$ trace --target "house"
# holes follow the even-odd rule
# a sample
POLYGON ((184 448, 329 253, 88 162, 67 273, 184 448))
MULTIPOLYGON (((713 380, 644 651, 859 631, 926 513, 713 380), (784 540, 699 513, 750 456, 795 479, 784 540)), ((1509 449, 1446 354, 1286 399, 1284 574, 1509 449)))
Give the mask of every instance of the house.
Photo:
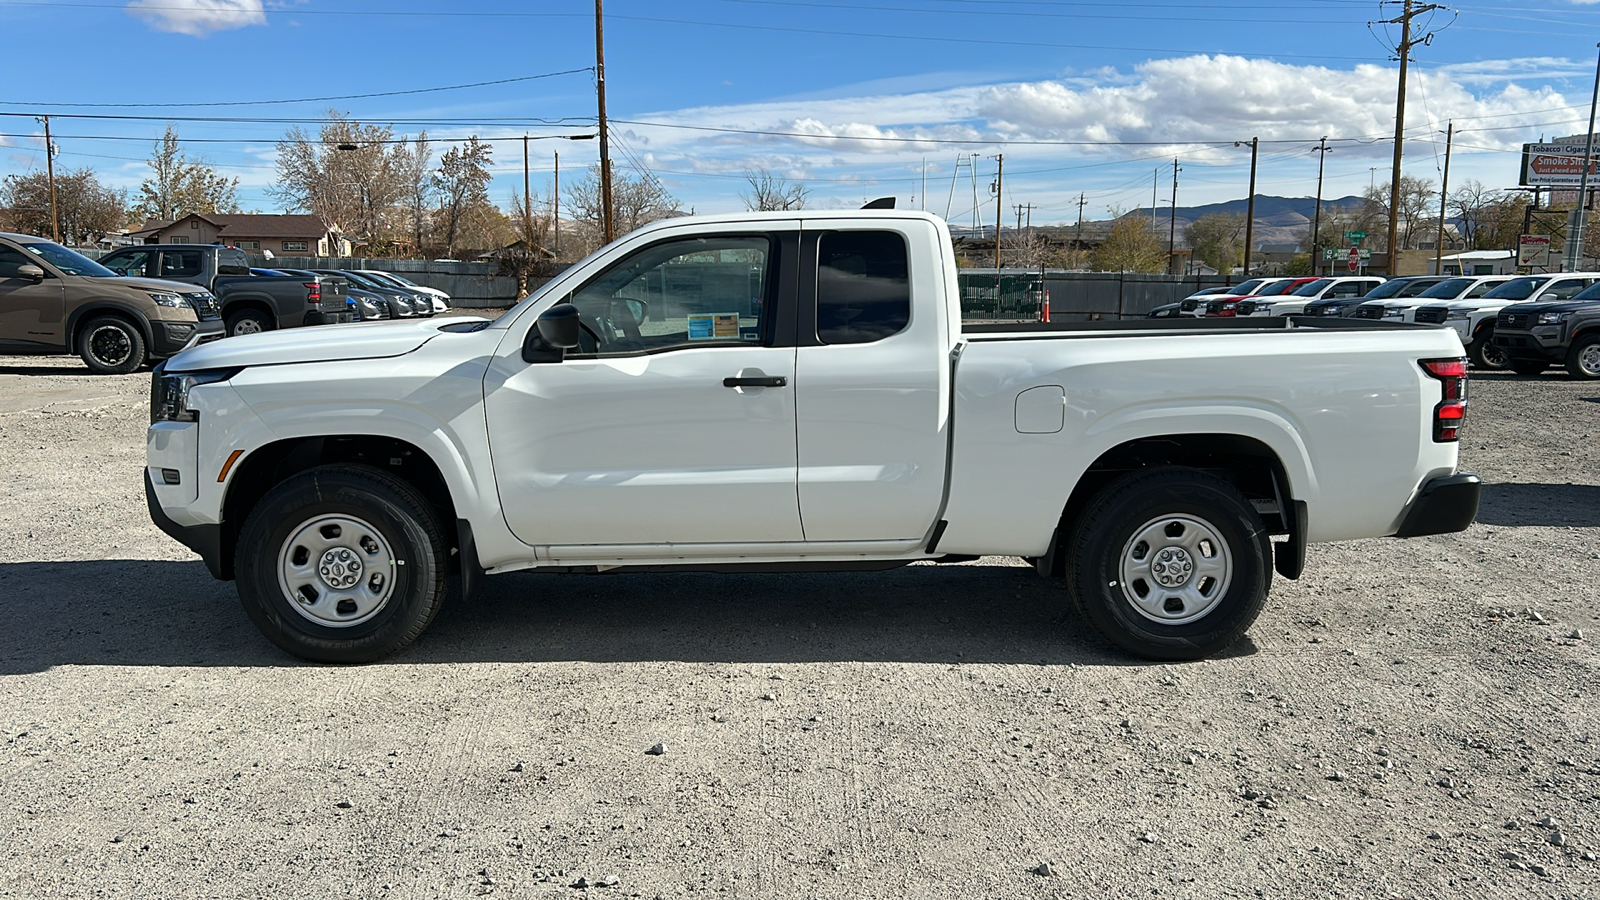
POLYGON ((294 214, 237 214, 191 213, 170 222, 152 221, 128 235, 138 241, 147 244, 192 243, 201 244, 220 243, 250 252, 319 257, 348 257, 352 252, 351 241, 335 226, 329 226, 316 215, 294 214))

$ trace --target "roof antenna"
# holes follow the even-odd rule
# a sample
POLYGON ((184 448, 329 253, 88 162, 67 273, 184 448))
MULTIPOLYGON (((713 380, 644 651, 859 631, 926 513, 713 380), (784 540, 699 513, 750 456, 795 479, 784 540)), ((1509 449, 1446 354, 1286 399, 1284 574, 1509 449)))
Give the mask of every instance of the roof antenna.
POLYGON ((892 196, 873 200, 865 204, 861 209, 895 209, 896 198, 892 196))

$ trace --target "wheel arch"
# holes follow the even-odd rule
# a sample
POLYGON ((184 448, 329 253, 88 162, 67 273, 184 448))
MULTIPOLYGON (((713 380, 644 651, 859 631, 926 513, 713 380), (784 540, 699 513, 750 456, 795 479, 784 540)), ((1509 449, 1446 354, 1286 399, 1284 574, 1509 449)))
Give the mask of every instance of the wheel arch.
POLYGON ((1206 432, 1153 435, 1126 440, 1103 451, 1081 474, 1064 504, 1048 554, 1035 562, 1042 575, 1065 575, 1067 555, 1062 544, 1099 492, 1122 476, 1145 468, 1190 468, 1212 474, 1232 484, 1258 511, 1271 534, 1288 534, 1302 547, 1305 539, 1304 502, 1295 491, 1305 489, 1279 452, 1261 439, 1243 434, 1206 432))
POLYGON ((234 296, 221 301, 221 316, 225 320, 231 315, 241 310, 246 309, 257 311, 265 314, 276 329, 282 326, 274 301, 268 296, 255 293, 248 293, 241 296, 234 296))
MULTIPOLYGON (((385 435, 351 434, 289 438, 262 445, 241 458, 228 476, 222 504, 222 521, 220 541, 220 578, 234 578, 234 552, 243 524, 250 512, 273 487, 298 474, 319 466, 343 464, 369 465, 395 476, 418 490, 438 515, 441 528, 455 546, 459 539, 456 501, 438 463, 423 448, 403 439, 385 435)), ((460 560, 457 552, 451 559, 460 560)))
POLYGON ((68 336, 67 351, 75 353, 82 328, 87 322, 100 315, 111 315, 128 321, 139 330, 148 348, 152 347, 154 342, 153 328, 147 315, 125 301, 106 299, 91 301, 78 305, 68 317, 66 332, 68 336))

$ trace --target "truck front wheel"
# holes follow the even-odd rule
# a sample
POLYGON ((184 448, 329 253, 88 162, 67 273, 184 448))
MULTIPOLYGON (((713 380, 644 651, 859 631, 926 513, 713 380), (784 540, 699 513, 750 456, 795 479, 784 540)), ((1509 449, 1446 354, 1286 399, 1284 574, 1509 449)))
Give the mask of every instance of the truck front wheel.
POLYGON ((1492 325, 1479 330, 1474 339, 1467 348, 1469 357, 1475 367, 1485 370, 1499 371, 1509 368, 1510 361, 1504 350, 1493 343, 1494 334, 1492 325))
POLYGON ((1191 660, 1213 655, 1234 643, 1256 619, 1264 605, 1271 579, 1271 537, 1249 502, 1228 482, 1196 470, 1173 467, 1132 473, 1110 484, 1094 498, 1069 537, 1069 586, 1077 607, 1096 630, 1109 641, 1137 656, 1160 660, 1191 660))
POLYGON ((1593 379, 1600 379, 1600 333, 1579 337, 1570 348, 1565 364, 1568 371, 1574 378, 1593 379))
POLYGON ((354 663, 374 661, 407 646, 425 630, 440 606, 446 587, 448 547, 429 504, 412 487, 380 470, 363 466, 326 466, 298 474, 271 489, 247 518, 236 545, 237 584, 245 613, 269 640, 288 653, 320 663, 354 663))
POLYGON ((116 316, 103 316, 86 323, 77 336, 79 355, 91 371, 97 374, 129 374, 145 362, 146 354, 145 342, 140 330, 127 320, 116 316))

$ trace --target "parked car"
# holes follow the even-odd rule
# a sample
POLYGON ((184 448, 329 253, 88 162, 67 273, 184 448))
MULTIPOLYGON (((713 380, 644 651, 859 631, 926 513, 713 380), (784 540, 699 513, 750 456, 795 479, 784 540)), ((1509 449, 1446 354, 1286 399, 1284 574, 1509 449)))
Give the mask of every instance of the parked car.
POLYGON ((1538 302, 1515 304, 1498 312, 1493 340, 1497 348, 1505 354, 1512 369, 1522 375, 1538 374, 1552 364, 1563 364, 1570 375, 1583 379, 1600 379, 1600 283, 1596 283, 1564 302, 1538 302))
POLYGON ((398 274, 377 270, 371 270, 363 269, 358 271, 363 274, 402 289, 424 294, 432 298, 435 314, 452 311, 452 298, 447 292, 434 288, 420 285, 398 274))
POLYGON ((1184 315, 1182 309, 1183 301, 1156 306, 1147 315, 1148 318, 1176 318, 1184 315))
POLYGON ((1309 542, 1449 533, 1467 528, 1478 506, 1479 478, 1457 470, 1467 372, 1459 340, 1448 330, 1342 320, 1235 319, 1202 329, 1183 321, 965 326, 953 315, 960 294, 944 221, 917 211, 803 211, 669 218, 606 245, 492 322, 455 318, 209 344, 168 361, 153 377, 145 488, 155 524, 200 554, 216 578, 235 578, 246 615, 282 650, 319 662, 366 662, 399 650, 423 632, 444 601, 453 569, 467 598, 486 572, 855 571, 1004 554, 1032 559, 1040 575, 1062 579, 1085 620, 1124 652, 1153 659, 1192 659, 1220 652, 1242 636, 1265 605, 1272 572, 1298 578, 1309 542), (817 264, 796 269, 786 261, 803 248, 817 264))
POLYGON ((294 327, 336 324, 355 320, 346 307, 343 285, 319 278, 290 275, 254 275, 242 250, 216 245, 166 244, 122 248, 103 257, 102 264, 119 274, 152 276, 158 272, 162 278, 206 287, 217 297, 228 335, 239 335, 294 327))
POLYGON ((1600 272, 1584 273, 1545 274, 1514 277, 1501 283, 1475 299, 1465 299, 1420 307, 1415 314, 1415 321, 1428 324, 1444 324, 1456 331, 1463 342, 1474 365, 1486 369, 1501 369, 1511 366, 1511 361, 1494 342, 1498 313, 1516 304, 1539 302, 1561 302, 1572 299, 1600 280, 1600 272))
POLYGON ((1250 279, 1203 297, 1201 292, 1182 301, 1182 315, 1201 316, 1207 315, 1208 303, 1228 297, 1237 298, 1254 295, 1268 286, 1293 279, 1280 277, 1250 279))
POLYGON ((1257 289, 1255 293, 1247 296, 1230 295, 1214 298, 1206 303, 1206 317, 1236 317, 1239 304, 1250 298, 1262 298, 1275 297, 1289 293, 1296 289, 1317 279, 1310 277, 1288 277, 1275 280, 1257 289))
POLYGON ((386 320, 393 318, 393 311, 388 299, 376 293, 359 288, 349 288, 347 295, 362 321, 386 320))
POLYGON ((320 274, 344 278, 352 285, 360 289, 385 297, 391 304, 392 316, 396 318, 408 318, 431 317, 434 313, 432 298, 427 295, 407 289, 396 288, 379 280, 365 275, 358 271, 346 270, 313 270, 320 274))
POLYGON ((1329 297, 1307 304, 1303 315, 1352 316, 1361 304, 1368 301, 1418 296, 1430 287, 1442 280, 1447 276, 1398 276, 1384 281, 1364 294, 1356 297, 1329 297))
POLYGON ((1354 298, 1365 294, 1382 283, 1384 279, 1373 276, 1341 276, 1314 279, 1303 284, 1288 293, 1271 297, 1244 298, 1235 309, 1238 316, 1278 316, 1303 315, 1309 303, 1334 297, 1354 298))
POLYGON ((125 277, 59 244, 32 235, 0 233, 0 346, 8 353, 77 353, 92 372, 100 374, 126 374, 153 360, 165 358, 202 342, 221 338, 224 333, 218 305, 209 291, 192 285, 145 278, 125 277))

